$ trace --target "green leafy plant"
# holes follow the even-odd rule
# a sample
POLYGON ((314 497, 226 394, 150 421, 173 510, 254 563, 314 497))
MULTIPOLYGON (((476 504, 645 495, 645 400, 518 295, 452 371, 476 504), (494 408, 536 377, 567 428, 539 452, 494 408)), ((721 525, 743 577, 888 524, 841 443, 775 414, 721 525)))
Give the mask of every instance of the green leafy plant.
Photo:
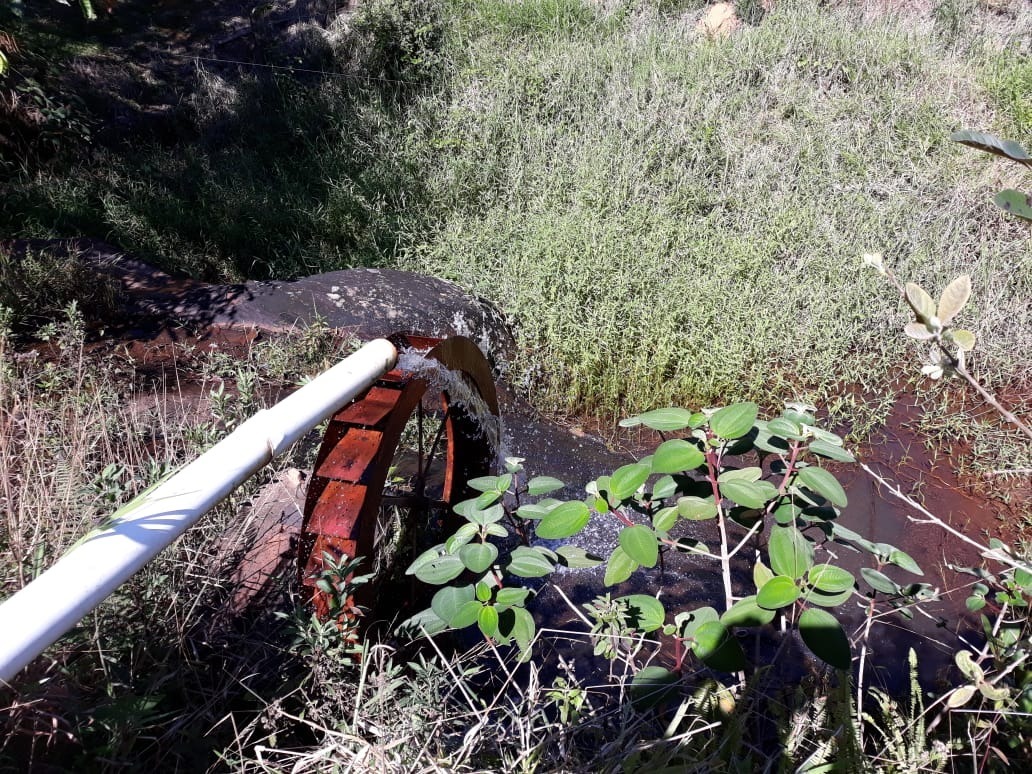
POLYGON ((883 572, 888 566, 919 576, 922 570, 909 555, 892 545, 870 541, 836 522, 848 499, 839 481, 821 461, 848 463, 854 459, 839 436, 817 426, 814 407, 790 402, 780 416, 765 422, 758 418, 758 405, 749 402, 695 412, 677 408, 660 409, 624 420, 623 426, 655 429, 665 438, 653 454, 587 484, 585 501, 563 501, 546 496, 564 485, 545 476, 525 480, 521 459, 506 460, 506 473, 469 482, 482 494, 455 507, 466 522, 450 538, 419 556, 407 571, 424 582, 440 586, 429 609, 416 618, 429 631, 477 625, 485 637, 498 642, 515 641, 526 654, 536 629, 526 606, 533 593, 523 580, 547 576, 558 567, 585 568, 604 561, 571 544, 548 547, 541 542, 572 539, 594 518, 614 519, 619 526, 618 543, 605 560, 604 585, 619 585, 640 569, 666 568, 676 556, 700 557, 719 564, 723 587, 722 605, 668 612, 658 598, 643 594, 600 597, 588 606, 596 655, 633 657, 642 636, 671 638, 676 654, 675 668, 646 667, 645 683, 676 679, 690 655, 717 672, 738 672, 753 668, 735 632, 764 628, 795 631, 814 655, 837 670, 850 668, 853 647, 833 611, 859 594, 871 604, 886 603, 908 616, 907 605, 932 594, 927 584, 897 582, 883 572), (837 565, 837 552, 845 547, 871 553, 875 566, 862 570, 863 592, 853 574, 837 565), (714 525, 715 545, 686 535, 688 525, 703 522, 714 525), (742 594, 732 578, 735 562, 750 571, 753 587, 742 594))
POLYGON ((954 279, 945 287, 937 303, 919 284, 911 282, 903 284, 893 271, 885 265, 883 256, 877 252, 863 255, 863 263, 873 268, 895 286, 915 316, 915 320, 904 327, 906 335, 929 345, 928 361, 922 366, 921 372, 934 380, 949 374, 958 374, 991 406, 1005 419, 1032 440, 1032 428, 1011 412, 971 374, 966 365, 966 356, 975 346, 976 338, 970 331, 955 326, 954 321, 967 304, 971 293, 971 278, 965 274, 954 279))
MULTIPOLYGON (((912 703, 909 713, 920 725, 910 727, 922 737, 916 748, 922 748, 926 729, 929 733, 951 711, 962 711, 976 700, 981 704, 965 725, 973 752, 981 747, 984 760, 990 753, 1009 766, 1009 760, 1002 747, 1026 756, 1029 737, 1027 714, 1032 708, 1032 671, 1027 664, 1032 652, 1032 625, 1028 613, 1032 598, 1032 564, 1002 541, 992 537, 985 546, 935 515, 863 464, 866 471, 921 515, 910 520, 938 527, 971 546, 997 568, 949 566, 953 571, 975 577, 966 605, 970 612, 979 613, 986 644, 976 653, 966 647, 955 651, 954 661, 963 681, 936 700, 944 706, 926 728, 926 719, 912 703), (1006 725, 1007 734, 999 732, 1006 725)), ((922 367, 922 373, 934 380, 953 373, 962 377, 1003 419, 1032 439, 1032 428, 1003 405, 967 369, 966 354, 974 349, 975 337, 969 331, 954 327, 954 320, 964 309, 972 292, 970 278, 964 274, 948 284, 937 302, 916 283, 902 283, 879 254, 865 254, 862 261, 884 275, 899 291, 916 318, 903 329, 907 335, 931 346, 931 361, 922 367)), ((999 143, 993 136, 982 136, 968 143, 1018 160, 1024 152, 1013 143, 999 143)), ((911 757, 916 736, 897 735, 882 735, 888 746, 911 757)), ((886 695, 874 694, 884 711, 892 703, 886 695)))
POLYGON ((543 498, 535 502, 525 502, 526 497, 541 497, 562 488, 564 483, 552 477, 537 477, 525 480, 521 458, 507 458, 504 474, 473 479, 468 484, 482 494, 457 505, 454 510, 465 522, 445 542, 432 547, 416 558, 406 571, 425 583, 442 587, 434 595, 430 608, 409 621, 431 632, 477 625, 485 637, 504 643, 515 642, 528 654, 537 626, 525 606, 533 590, 523 587, 521 579, 512 585, 508 579, 543 578, 560 565, 572 568, 595 566, 603 561, 570 544, 553 549, 531 544, 532 536, 558 540, 578 533, 587 523, 591 514, 586 503, 543 498), (501 551, 494 540, 516 539, 501 551), (443 585, 457 579, 468 581, 460 585, 443 585), (506 508, 503 499, 510 496, 511 507, 506 508))
MULTIPOLYGON (((1009 159, 1032 169, 1032 156, 1017 142, 1000 139, 991 134, 966 130, 953 133, 950 140, 996 155, 1009 159)), ((1032 196, 1014 189, 1003 189, 992 199, 997 206, 1023 220, 1032 222, 1032 196)))

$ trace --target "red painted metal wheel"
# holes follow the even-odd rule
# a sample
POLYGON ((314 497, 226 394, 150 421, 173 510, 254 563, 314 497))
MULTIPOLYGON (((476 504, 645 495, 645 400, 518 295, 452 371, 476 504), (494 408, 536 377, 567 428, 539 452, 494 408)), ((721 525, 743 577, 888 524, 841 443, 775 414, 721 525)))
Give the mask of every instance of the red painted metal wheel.
MULTIPOLYGON (((334 416, 327 426, 307 493, 299 549, 299 583, 304 596, 323 620, 333 613, 330 597, 316 585, 329 557, 339 564, 341 557, 366 557, 359 574, 373 573, 373 580, 359 588, 357 604, 374 608, 387 577, 399 575, 399 562, 409 561, 412 554, 440 541, 435 537, 453 525, 452 505, 471 496, 465 484, 469 479, 490 474, 497 451, 489 425, 497 427, 498 403, 490 367, 480 349, 466 337, 452 337, 444 340, 400 333, 391 338, 402 354, 398 366, 334 416), (424 361, 436 361, 452 374, 442 380, 439 370, 424 361), (481 413, 493 415, 485 421, 481 413)), ((389 600, 394 607, 403 607, 402 600, 389 600)))

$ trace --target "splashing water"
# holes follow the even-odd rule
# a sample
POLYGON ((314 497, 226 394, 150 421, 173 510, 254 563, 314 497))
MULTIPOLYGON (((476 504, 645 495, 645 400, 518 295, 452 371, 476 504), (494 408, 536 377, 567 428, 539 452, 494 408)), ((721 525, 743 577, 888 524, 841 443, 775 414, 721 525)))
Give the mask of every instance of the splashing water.
POLYGON ((500 454, 503 447, 503 425, 500 417, 493 414, 477 390, 466 380, 461 372, 450 369, 437 360, 425 357, 425 352, 413 349, 404 349, 399 354, 397 367, 428 383, 430 390, 447 393, 450 405, 460 409, 473 420, 481 435, 485 436, 493 449, 500 454))

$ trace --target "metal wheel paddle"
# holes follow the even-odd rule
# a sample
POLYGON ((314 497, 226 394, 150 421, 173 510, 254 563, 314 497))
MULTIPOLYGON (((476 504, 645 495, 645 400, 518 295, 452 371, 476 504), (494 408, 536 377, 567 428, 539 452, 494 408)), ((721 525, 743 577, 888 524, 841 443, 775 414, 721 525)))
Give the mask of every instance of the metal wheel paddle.
MULTIPOLYGON (((300 589, 321 619, 357 616, 357 604, 374 608, 390 577, 396 577, 415 554, 441 540, 445 530, 454 526, 452 506, 470 496, 466 481, 489 474, 497 451, 478 411, 498 417, 497 396, 489 364, 477 346, 464 336, 441 339, 398 333, 391 338, 401 353, 419 353, 420 357, 402 356, 397 368, 385 374, 374 385, 331 418, 324 435, 306 497, 298 560, 300 589), (372 573, 371 581, 357 589, 358 600, 348 599, 344 612, 317 583, 327 568, 327 557, 337 564, 343 558, 365 557, 360 574, 372 573)), ((403 600, 386 600, 396 607, 404 607, 403 600)))

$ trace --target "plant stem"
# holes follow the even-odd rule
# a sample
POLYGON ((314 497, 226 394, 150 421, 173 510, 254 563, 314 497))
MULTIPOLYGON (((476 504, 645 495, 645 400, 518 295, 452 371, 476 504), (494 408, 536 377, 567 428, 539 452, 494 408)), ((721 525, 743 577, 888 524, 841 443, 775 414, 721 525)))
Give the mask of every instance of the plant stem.
POLYGON ((863 686, 869 638, 874 618, 875 602, 873 598, 869 602, 863 635, 858 668, 856 691, 856 715, 857 731, 862 741, 864 724, 863 711, 863 686))
POLYGON ((1006 420, 1016 427, 1032 440, 1032 429, 1006 408, 971 375, 963 364, 957 362, 953 368, 978 392, 980 396, 1006 420))
POLYGON ((705 454, 707 463, 707 477, 711 485, 715 505, 717 509, 717 519, 720 536, 720 557, 722 578, 725 594, 725 610, 729 610, 734 602, 730 569, 729 544, 724 510, 721 503, 718 480, 720 462, 720 458, 708 444, 705 454))

